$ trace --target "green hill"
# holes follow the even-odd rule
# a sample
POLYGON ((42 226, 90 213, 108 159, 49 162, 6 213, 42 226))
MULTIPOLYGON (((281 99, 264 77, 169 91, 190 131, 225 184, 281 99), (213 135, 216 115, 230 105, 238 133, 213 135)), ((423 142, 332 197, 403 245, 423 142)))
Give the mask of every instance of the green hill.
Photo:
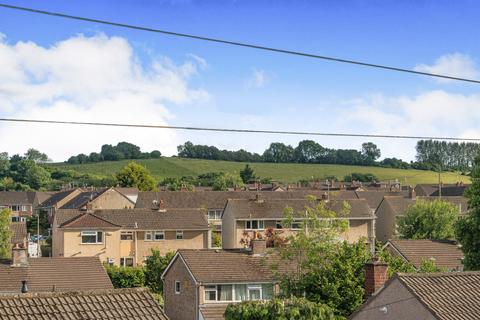
MULTIPOLYGON (((284 183, 295 182, 301 179, 309 179, 313 177, 321 177, 332 174, 340 179, 353 172, 366 173, 374 173, 381 181, 398 179, 401 183, 413 185, 420 183, 438 183, 438 173, 430 171, 393 169, 375 167, 321 164, 285 164, 263 163, 252 163, 251 166, 255 171, 256 176, 268 177, 284 183)), ((193 159, 186 159, 174 157, 165 157, 157 159, 134 160, 147 167, 155 178, 159 181, 166 177, 196 176, 203 173, 212 172, 220 172, 239 173, 246 163, 193 159)), ((51 165, 63 169, 103 176, 109 176, 116 173, 127 164, 129 160, 124 161, 104 162, 76 165, 61 163, 51 165)), ((444 183, 454 183, 459 181, 470 182, 469 177, 446 171, 441 178, 444 183)))

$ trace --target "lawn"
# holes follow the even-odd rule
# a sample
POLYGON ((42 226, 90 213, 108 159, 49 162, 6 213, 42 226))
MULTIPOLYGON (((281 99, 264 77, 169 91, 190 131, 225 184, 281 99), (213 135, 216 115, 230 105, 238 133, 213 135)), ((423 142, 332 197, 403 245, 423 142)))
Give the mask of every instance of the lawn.
MULTIPOLYGON (((374 167, 324 164, 285 164, 263 163, 250 163, 256 175, 262 177, 270 177, 275 180, 284 183, 295 182, 301 179, 309 179, 313 177, 322 177, 328 175, 333 175, 340 179, 353 172, 366 173, 374 173, 381 181, 398 179, 402 184, 438 183, 438 173, 430 171, 393 169, 374 167)), ((149 169, 152 174, 158 181, 166 177, 196 176, 208 172, 221 172, 238 173, 244 167, 245 163, 221 161, 177 158, 178 157, 166 157, 158 159, 134 160, 149 169)), ((52 166, 84 173, 106 176, 114 174, 126 165, 129 161, 116 161, 77 165, 70 165, 62 163, 52 164, 52 166)), ((459 181, 470 182, 470 178, 456 173, 449 172, 442 173, 441 180, 445 183, 454 183, 459 181)))

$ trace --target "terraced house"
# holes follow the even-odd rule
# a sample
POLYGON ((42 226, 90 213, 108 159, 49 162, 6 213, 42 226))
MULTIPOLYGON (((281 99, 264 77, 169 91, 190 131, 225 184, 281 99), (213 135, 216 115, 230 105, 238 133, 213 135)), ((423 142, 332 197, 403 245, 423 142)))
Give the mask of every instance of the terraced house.
POLYGON ((126 266, 142 265, 147 256, 151 255, 151 249, 158 249, 163 256, 168 252, 186 248, 195 249, 209 248, 209 227, 204 211, 200 209, 125 209, 123 210, 98 210, 85 212, 77 210, 58 210, 54 218, 52 239, 53 251, 53 256, 58 257, 98 256, 104 262, 117 265, 126 266))
POLYGON ((314 200, 313 203, 304 199, 294 199, 282 200, 265 199, 260 196, 253 199, 232 199, 228 200, 222 219, 222 244, 224 249, 244 248, 248 243, 249 239, 264 238, 267 229, 281 236, 287 236, 299 229, 306 214, 306 207, 313 205, 318 201, 326 201, 326 207, 338 213, 337 219, 344 219, 348 221, 349 227, 345 234, 341 235, 342 239, 353 242, 363 239, 370 245, 373 251, 375 240, 374 221, 375 217, 366 200, 364 199, 357 199, 340 201, 314 200), (283 226, 284 211, 287 206, 293 210, 294 220, 290 226, 283 226), (344 201, 348 204, 349 212, 347 215, 342 215, 344 201))
POLYGON ((14 222, 26 221, 27 218, 32 216, 34 209, 34 207, 37 203, 36 196, 36 192, 12 191, 0 191, 0 209, 7 208, 11 210, 11 217, 14 222))

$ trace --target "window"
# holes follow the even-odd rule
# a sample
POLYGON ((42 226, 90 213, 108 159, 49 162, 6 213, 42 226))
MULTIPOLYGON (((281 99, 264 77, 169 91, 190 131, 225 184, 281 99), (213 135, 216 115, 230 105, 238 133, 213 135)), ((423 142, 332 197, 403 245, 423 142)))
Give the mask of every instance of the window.
POLYGON ((122 240, 133 240, 133 232, 131 231, 123 231, 122 233, 121 231, 120 238, 122 240))
POLYGON ((103 243, 103 232, 101 231, 83 231, 81 232, 82 244, 96 244, 103 243))
POLYGON ((211 209, 213 210, 208 210, 208 220, 221 220, 222 215, 223 211, 224 210, 215 209, 211 209))
POLYGON ((175 294, 180 294, 181 289, 181 285, 180 281, 175 281, 175 294))
POLYGON ((132 267, 134 265, 134 261, 133 257, 122 257, 124 258, 120 258, 120 265, 123 267, 132 267))
POLYGON ((204 287, 205 295, 205 301, 217 301, 216 295, 217 291, 216 289, 216 285, 209 285, 204 287))
POLYGON ((12 211, 19 211, 19 206, 17 205, 12 205, 11 208, 12 211))
POLYGON ((250 230, 257 230, 264 229, 264 221, 262 220, 249 220, 245 221, 245 229, 250 230))
POLYGON ((248 288, 248 296, 249 300, 261 300, 262 298, 262 286, 260 285, 249 285, 248 288))
POLYGON ((276 222, 276 229, 282 229, 283 227, 283 222, 278 220, 276 222))
POLYGON ((183 238, 183 231, 176 231, 176 239, 178 240, 182 240, 183 238))
POLYGON ((165 235, 164 231, 146 231, 145 234, 145 241, 160 241, 165 239, 165 235))
POLYGON ((296 220, 292 221, 291 225, 291 229, 301 229, 302 223, 302 221, 300 220, 296 220))

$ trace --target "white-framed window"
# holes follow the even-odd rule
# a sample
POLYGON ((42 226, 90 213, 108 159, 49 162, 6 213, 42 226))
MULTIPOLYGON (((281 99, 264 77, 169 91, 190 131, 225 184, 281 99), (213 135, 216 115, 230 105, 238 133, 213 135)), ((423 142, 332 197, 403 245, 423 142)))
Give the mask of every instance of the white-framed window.
POLYGON ((84 244, 99 244, 103 243, 103 231, 82 231, 81 234, 81 243, 84 244))
POLYGON ((131 231, 122 231, 120 234, 120 239, 123 240, 133 240, 133 232, 131 231))
POLYGON ((145 241, 160 241, 165 240, 165 235, 164 231, 158 230, 156 231, 146 231, 145 234, 145 241))
POLYGON ((175 281, 175 294, 180 294, 181 292, 181 285, 180 281, 175 281))
POLYGON ((120 258, 120 265, 123 267, 133 267, 134 263, 134 258, 132 257, 124 257, 120 258))
POLYGON ((204 286, 204 299, 206 303, 213 302, 228 302, 232 301, 237 302, 249 300, 269 300, 273 298, 274 292, 274 286, 270 283, 265 284, 229 284, 207 285, 204 286))
POLYGON ((263 230, 264 228, 264 220, 248 220, 246 221, 245 222, 245 229, 250 230, 263 230))
POLYGON ((176 233, 176 238, 177 240, 181 240, 184 239, 184 235, 182 230, 177 230, 176 233))
POLYGON ((208 220, 221 220, 222 214, 223 214, 223 210, 219 209, 212 209, 208 210, 208 220))
POLYGON ((276 229, 283 229, 283 222, 281 220, 277 220, 276 223, 276 229))

